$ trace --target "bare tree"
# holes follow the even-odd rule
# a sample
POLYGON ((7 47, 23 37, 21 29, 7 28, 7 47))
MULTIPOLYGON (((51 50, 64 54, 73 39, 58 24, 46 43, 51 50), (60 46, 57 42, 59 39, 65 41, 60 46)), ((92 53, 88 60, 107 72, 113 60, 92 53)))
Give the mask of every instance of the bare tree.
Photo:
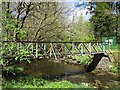
POLYGON ((29 19, 27 22, 28 26, 27 24, 28 27, 26 28, 30 28, 34 30, 28 31, 33 34, 32 35, 34 34, 34 38, 31 39, 35 40, 49 40, 57 38, 58 34, 62 32, 62 30, 63 32, 65 28, 69 26, 65 26, 64 23, 64 18, 65 12, 63 12, 65 8, 61 6, 59 6, 59 3, 53 2, 55 3, 51 2, 53 3, 49 2, 46 2, 42 3, 36 3, 36 8, 33 8, 35 9, 31 11, 29 19), (33 22, 30 25, 29 23, 28 25, 29 21, 33 22))
MULTIPOLYGON (((62 4, 58 2, 41 2, 37 3, 31 2, 25 2, 21 1, 23 2, 11 2, 5 3, 6 8, 7 6, 6 10, 9 10, 4 12, 10 13, 12 17, 9 17, 9 19, 15 21, 12 23, 15 23, 15 27, 19 30, 17 30, 9 31, 13 33, 14 31, 15 40, 38 40, 47 41, 60 40, 62 35, 61 35, 64 31, 67 27, 68 29, 69 24, 66 24, 65 26, 65 16, 68 11, 68 9, 62 4), (25 32, 26 36, 26 38, 22 38, 23 35, 22 32, 25 32)), ((10 29, 12 30, 14 28, 10 29)))

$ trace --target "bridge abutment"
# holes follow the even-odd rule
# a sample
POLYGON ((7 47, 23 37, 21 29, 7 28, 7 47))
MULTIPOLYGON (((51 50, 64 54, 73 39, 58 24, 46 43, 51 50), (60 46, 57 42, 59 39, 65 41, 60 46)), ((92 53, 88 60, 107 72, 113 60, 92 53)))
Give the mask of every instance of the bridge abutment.
MULTIPOLYGON (((88 72, 90 72, 94 70, 97 66, 99 62, 100 62, 103 57, 108 57, 106 58, 110 59, 108 56, 103 53, 96 53, 98 54, 94 54, 93 61, 89 64, 87 68, 86 68, 88 72)), ((110 60, 109 59, 109 61, 110 61, 110 60)), ((102 67, 101 66, 101 68, 102 68, 102 67)))

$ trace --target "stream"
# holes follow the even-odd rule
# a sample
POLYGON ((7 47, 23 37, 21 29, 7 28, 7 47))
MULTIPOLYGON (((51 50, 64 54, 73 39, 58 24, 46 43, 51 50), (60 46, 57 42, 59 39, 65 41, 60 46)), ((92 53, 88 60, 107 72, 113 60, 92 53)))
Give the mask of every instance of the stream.
POLYGON ((22 67, 23 66, 25 70, 24 73, 27 74, 37 77, 41 77, 46 79, 49 80, 64 79, 78 84, 82 82, 83 83, 89 83, 93 85, 94 86, 100 87, 115 88, 120 88, 120 75, 116 74, 112 74, 105 71, 99 70, 95 70, 91 72, 86 72, 85 66, 81 65, 77 65, 61 63, 57 62, 52 62, 48 60, 39 60, 37 61, 33 61, 33 62, 29 64, 25 63, 22 63, 22 67))

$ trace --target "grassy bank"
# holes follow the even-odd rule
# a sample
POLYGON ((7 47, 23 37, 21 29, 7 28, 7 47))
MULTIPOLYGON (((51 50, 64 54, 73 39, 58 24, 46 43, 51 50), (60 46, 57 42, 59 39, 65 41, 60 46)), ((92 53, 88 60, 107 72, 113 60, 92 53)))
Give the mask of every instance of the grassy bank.
POLYGON ((40 78, 29 76, 22 76, 16 79, 10 80, 4 80, 2 87, 5 88, 92 88, 87 84, 83 83, 77 84, 71 83, 71 82, 66 80, 58 81, 53 81, 47 80, 40 78))

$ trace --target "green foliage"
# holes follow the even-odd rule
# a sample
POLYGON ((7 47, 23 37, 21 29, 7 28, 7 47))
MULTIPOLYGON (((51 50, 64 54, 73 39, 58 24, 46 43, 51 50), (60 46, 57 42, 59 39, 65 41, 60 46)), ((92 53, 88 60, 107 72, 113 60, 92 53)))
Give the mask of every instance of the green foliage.
POLYGON ((0 56, 0 65, 3 65, 4 59, 5 58, 1 58, 0 56))
POLYGON ((117 44, 115 49, 119 51, 120 51, 120 44, 117 44))
POLYGON ((3 48, 2 46, 1 54, 4 56, 0 59, 5 62, 3 63, 6 64, 7 64, 7 60, 4 59, 4 57, 12 57, 10 56, 15 57, 15 60, 18 61, 18 60, 21 61, 28 61, 30 64, 30 59, 29 61, 26 57, 25 59, 25 56, 31 55, 31 52, 30 52, 23 48, 26 48, 26 46, 22 46, 22 48, 18 47, 18 45, 17 44, 13 42, 14 43, 3 43, 3 48))
POLYGON ((16 74, 14 73, 19 73, 24 71, 25 70, 21 67, 13 66, 6 66, 3 68, 3 72, 4 71, 10 72, 16 74))
POLYGON ((16 80, 7 81, 3 82, 3 88, 90 88, 90 87, 87 83, 75 84, 74 84, 69 81, 66 80, 58 81, 53 82, 55 81, 48 81, 41 78, 35 78, 31 76, 23 76, 21 77, 20 77, 16 80))
POLYGON ((89 55, 90 56, 86 55, 76 55, 71 57, 75 59, 78 61, 80 61, 80 63, 85 65, 89 65, 91 61, 91 56, 89 55))
POLYGON ((24 61, 24 60, 29 62, 30 64, 30 60, 29 60, 26 58, 23 57, 30 55, 32 53, 27 51, 28 50, 20 49, 17 53, 16 58, 15 56, 15 60, 17 60, 24 61))
POLYGON ((79 17, 77 21, 74 21, 70 28, 69 32, 66 33, 68 34, 64 33, 69 37, 70 40, 68 41, 74 41, 79 42, 83 41, 83 42, 87 41, 85 42, 89 41, 93 41, 94 39, 94 35, 93 30, 92 26, 93 27, 91 23, 92 22, 87 22, 83 21, 83 17, 79 17))
POLYGON ((17 80, 7 81, 3 83, 3 88, 37 88, 41 87, 47 83, 47 81, 42 79, 43 78, 34 78, 30 76, 21 76, 23 77, 18 77, 17 80))
POLYGON ((93 12, 94 12, 94 14, 90 20, 93 24, 94 26, 94 30, 96 38, 97 37, 104 36, 108 36, 115 35, 114 29, 113 25, 114 27, 114 15, 112 15, 112 10, 110 6, 109 7, 109 3, 103 2, 97 2, 97 6, 93 12))
POLYGON ((17 32, 18 34, 17 38, 21 39, 25 39, 26 37, 26 31, 22 29, 17 25, 19 21, 20 20, 15 19, 11 14, 7 14, 5 13, 3 14, 4 16, 1 17, 4 17, 4 18, 3 18, 0 20, 2 23, 2 34, 3 38, 1 39, 6 40, 16 40, 16 36, 17 32), (5 19, 5 15, 8 16, 7 19, 6 17, 5 19))
POLYGON ((113 73, 120 73, 120 68, 119 63, 120 65, 120 60, 117 61, 113 63, 109 66, 109 71, 113 73))
MULTIPOLYGON (((18 24, 20 21, 20 20, 15 19, 14 15, 11 14, 6 12, 2 12, 4 13, 0 16, 2 17, 4 17, 0 19, 0 21, 2 24, 2 39, 4 42, 4 40, 8 41, 6 40, 11 40, 15 41, 17 37, 20 41, 21 39, 24 40, 26 39, 26 31, 20 28, 18 24)), ((19 60, 21 61, 25 60, 29 62, 31 61, 25 58, 22 57, 32 54, 25 49, 26 47, 26 46, 18 47, 21 45, 17 45, 21 43, 11 42, 5 43, 3 42, 2 45, 1 54, 3 57, 1 58, 1 62, 0 63, 3 63, 4 61, 4 65, 7 64, 8 61, 7 60, 6 61, 4 57, 15 57, 15 60, 19 60)))
POLYGON ((109 66, 109 71, 114 73, 118 73, 118 66, 112 65, 109 66))
POLYGON ((89 84, 79 84, 79 85, 71 83, 72 82, 65 80, 64 80, 57 82, 53 82, 46 84, 45 88, 91 88, 87 85, 89 84))

